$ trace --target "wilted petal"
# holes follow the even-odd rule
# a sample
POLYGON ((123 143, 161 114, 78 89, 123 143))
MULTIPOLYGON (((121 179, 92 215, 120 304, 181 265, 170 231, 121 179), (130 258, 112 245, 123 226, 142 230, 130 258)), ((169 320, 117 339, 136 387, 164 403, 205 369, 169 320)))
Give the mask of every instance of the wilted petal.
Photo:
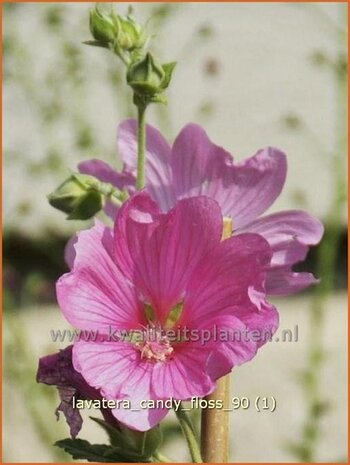
POLYGON ((101 399, 101 393, 86 383, 83 377, 73 368, 72 361, 72 346, 70 346, 56 353, 40 358, 37 376, 37 382, 43 383, 49 385, 57 386, 61 402, 56 410, 57 415, 62 411, 70 428, 70 432, 73 439, 79 432, 82 425, 82 418, 78 409, 73 408, 73 396, 77 399, 101 399))
POLYGON ((240 228, 257 217, 267 209, 279 195, 285 182, 287 168, 286 157, 284 153, 274 148, 267 148, 260 151, 254 156, 240 162, 234 162, 230 154, 222 148, 212 143, 205 132, 199 125, 189 124, 180 133, 174 143, 171 156, 171 163, 173 171, 173 179, 176 195, 180 198, 199 195, 205 195, 217 200, 222 209, 223 214, 233 217, 234 228, 240 228))
MULTIPOLYGON (((146 187, 151 196, 158 204, 162 211, 167 211, 174 205, 175 200, 172 183, 172 177, 170 165, 170 146, 158 130, 147 124, 146 133, 146 187)), ((136 120, 131 119, 125 121, 119 126, 117 138, 118 152, 125 164, 126 169, 136 176, 137 158, 137 124, 136 120)))
POLYGON ((142 307, 133 287, 125 278, 113 261, 113 244, 112 231, 100 222, 96 222, 95 226, 89 230, 78 232, 78 239, 75 245, 76 255, 73 270, 59 279, 56 286, 57 298, 62 311, 69 322, 74 326, 81 329, 99 331, 105 335, 111 328, 118 329, 129 329, 145 322, 142 311, 142 307))

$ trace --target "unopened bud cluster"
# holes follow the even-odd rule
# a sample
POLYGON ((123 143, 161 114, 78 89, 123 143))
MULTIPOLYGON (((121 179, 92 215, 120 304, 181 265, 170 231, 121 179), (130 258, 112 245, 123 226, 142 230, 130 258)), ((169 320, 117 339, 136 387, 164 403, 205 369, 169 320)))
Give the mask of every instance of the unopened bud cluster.
POLYGON ((126 78, 128 83, 134 91, 134 101, 136 105, 147 105, 148 103, 155 102, 165 103, 166 100, 163 94, 170 82, 175 63, 160 64, 150 53, 144 50, 148 39, 145 29, 141 26, 129 15, 125 17, 115 13, 114 11, 109 12, 103 11, 97 6, 90 11, 90 30, 95 41, 84 42, 90 45, 95 45, 110 49, 114 53, 119 56, 127 67, 127 73, 126 78))

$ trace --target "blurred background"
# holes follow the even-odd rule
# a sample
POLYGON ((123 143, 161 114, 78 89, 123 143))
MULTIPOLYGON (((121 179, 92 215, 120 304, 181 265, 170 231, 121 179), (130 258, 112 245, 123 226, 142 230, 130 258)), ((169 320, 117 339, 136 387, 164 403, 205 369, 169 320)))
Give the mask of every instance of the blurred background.
MULTIPOLYGON (((281 314, 281 328, 299 327, 299 342, 268 344, 252 362, 234 370, 232 377, 232 396, 275 396, 278 405, 274 413, 258 413, 253 409, 231 413, 231 462, 347 462, 347 197, 347 5, 343 3, 178 3, 135 3, 135 16, 156 34, 151 47, 163 61, 178 61, 169 93, 169 107, 153 106, 148 119, 172 141, 185 122, 194 121, 203 125, 213 140, 241 159, 268 145, 279 147, 288 154, 289 170, 285 189, 271 211, 286 209, 305 209, 322 219, 327 230, 322 245, 312 250, 302 268, 311 270, 322 280, 321 285, 298 296, 274 300, 281 314)), ((4 395, 3 412, 4 462, 48 462, 69 461, 70 457, 51 445, 69 434, 63 418, 57 423, 54 412, 59 400, 55 388, 35 384, 37 358, 63 347, 62 343, 51 343, 49 330, 68 327, 55 304, 54 282, 66 269, 63 258, 64 245, 74 231, 87 227, 89 223, 65 221, 63 214, 49 207, 45 197, 84 159, 98 157, 118 166, 115 140, 117 123, 134 113, 121 64, 104 50, 83 45, 82 41, 89 39, 88 18, 89 3, 3 3, 3 241, 4 395)), ((165 452, 178 461, 189 460, 174 420, 170 418, 165 425, 165 452)), ((103 433, 89 420, 87 411, 81 437, 96 442, 104 441, 103 433)), ((128 4, 117 4, 118 12, 126 12, 128 4)))

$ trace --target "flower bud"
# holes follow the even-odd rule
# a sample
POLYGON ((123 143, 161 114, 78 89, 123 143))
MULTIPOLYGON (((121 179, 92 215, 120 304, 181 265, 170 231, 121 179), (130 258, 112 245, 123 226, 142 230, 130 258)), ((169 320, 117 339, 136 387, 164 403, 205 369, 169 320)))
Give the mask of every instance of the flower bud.
POLYGON ((159 64, 149 52, 143 59, 134 63, 129 67, 127 75, 127 82, 133 89, 135 93, 139 95, 151 97, 161 93, 167 88, 170 82, 171 76, 175 63, 171 63, 163 65, 159 64))
POLYGON ((147 39, 145 31, 140 25, 136 23, 132 17, 128 16, 125 18, 119 15, 113 15, 114 24, 116 25, 118 33, 116 43, 116 47, 123 50, 130 51, 137 49, 141 49, 144 45, 147 39))
POLYGON ((65 181, 52 193, 48 196, 48 200, 51 206, 68 214, 68 219, 75 219, 84 220, 90 218, 103 208, 104 204, 104 200, 103 196, 98 190, 98 181, 92 176, 80 174, 73 174, 65 181))
POLYGON ((90 30, 95 40, 103 44, 107 44, 114 41, 115 37, 117 33, 117 29, 115 24, 111 16, 101 12, 99 8, 95 6, 90 12, 90 30))

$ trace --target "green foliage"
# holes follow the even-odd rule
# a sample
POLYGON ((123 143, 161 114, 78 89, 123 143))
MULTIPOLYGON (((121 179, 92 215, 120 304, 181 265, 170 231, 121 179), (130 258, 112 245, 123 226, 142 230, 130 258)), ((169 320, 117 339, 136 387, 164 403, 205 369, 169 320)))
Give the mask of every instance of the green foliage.
POLYGON ((66 439, 55 442, 55 445, 63 449, 75 459, 84 459, 89 461, 110 463, 114 462, 135 463, 139 462, 146 463, 152 461, 152 457, 162 442, 162 435, 159 427, 156 427, 146 432, 137 432, 124 427, 117 429, 113 427, 99 418, 89 417, 94 421, 100 425, 107 433, 110 441, 110 445, 98 444, 91 444, 87 441, 79 439, 66 439))

